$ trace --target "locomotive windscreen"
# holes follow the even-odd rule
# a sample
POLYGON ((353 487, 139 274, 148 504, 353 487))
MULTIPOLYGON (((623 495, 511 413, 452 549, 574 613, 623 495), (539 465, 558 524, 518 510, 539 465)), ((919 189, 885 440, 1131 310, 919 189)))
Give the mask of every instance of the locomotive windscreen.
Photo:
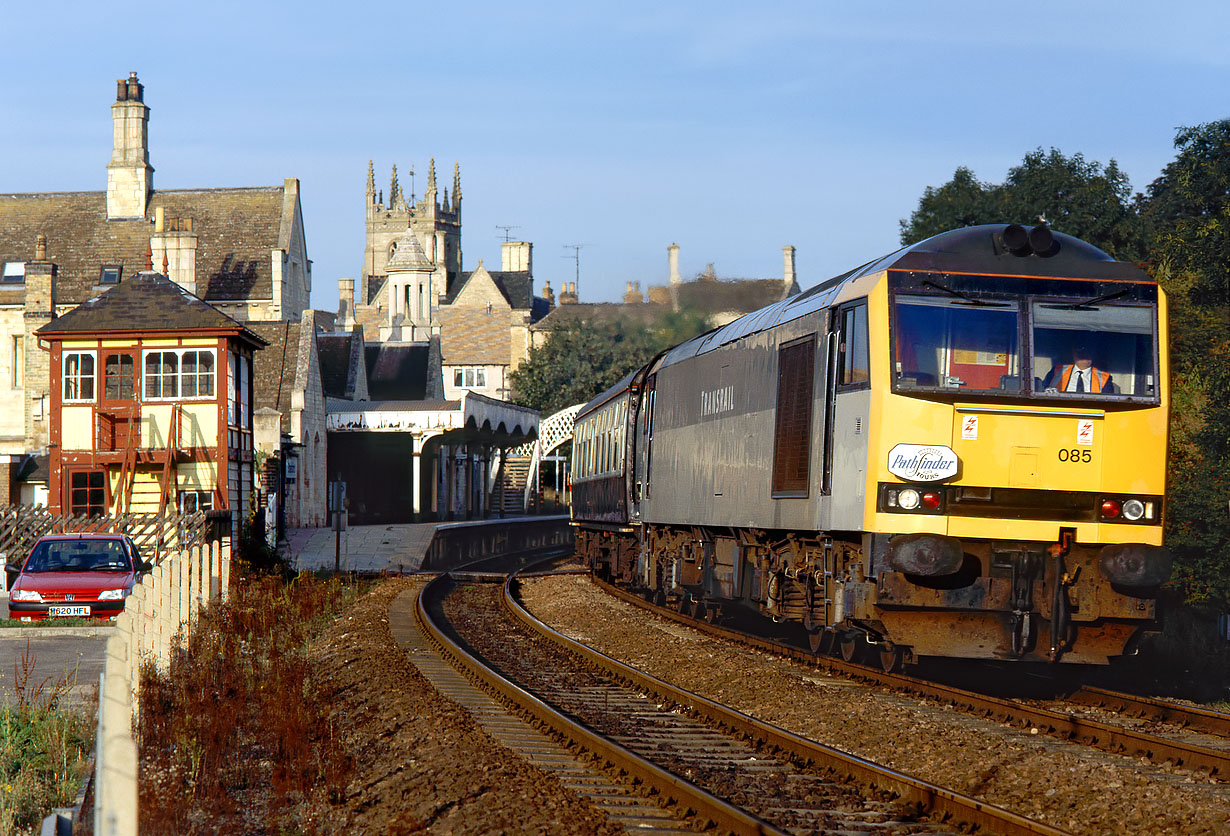
POLYGON ((892 322, 893 388, 897 391, 954 391, 1050 398, 1157 400, 1156 299, 1145 299, 1132 287, 1090 296, 1087 285, 1049 281, 1039 291, 1007 294, 990 282, 980 288, 967 277, 960 284, 926 280, 913 283, 920 292, 894 293, 892 322), (1072 299, 1057 295, 1056 290, 1072 293, 1072 299))

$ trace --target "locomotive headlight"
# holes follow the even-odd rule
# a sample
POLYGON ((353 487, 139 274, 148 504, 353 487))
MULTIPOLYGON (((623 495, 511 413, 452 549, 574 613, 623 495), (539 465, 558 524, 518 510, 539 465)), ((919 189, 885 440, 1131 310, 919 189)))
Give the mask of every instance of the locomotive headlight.
POLYGON ((918 491, 912 488, 907 488, 900 491, 898 495, 898 503, 900 507, 906 510, 914 510, 918 508, 921 501, 921 497, 918 491))
POLYGON ((1101 513, 1103 517, 1112 518, 1119 516, 1121 508, 1119 502, 1113 499, 1106 499, 1101 504, 1101 513))
POLYGON ((1133 521, 1141 519, 1145 514, 1145 507, 1144 503, 1137 499, 1129 499, 1124 502, 1122 506, 1122 514, 1125 519, 1133 521))

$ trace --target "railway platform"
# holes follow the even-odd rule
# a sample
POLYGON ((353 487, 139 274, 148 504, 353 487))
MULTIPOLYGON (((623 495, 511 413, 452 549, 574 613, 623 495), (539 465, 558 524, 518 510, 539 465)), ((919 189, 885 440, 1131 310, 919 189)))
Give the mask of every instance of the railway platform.
POLYGON ((504 532, 521 532, 528 545, 546 539, 557 539, 560 535, 547 529, 556 529, 567 533, 567 516, 527 516, 467 521, 353 526, 339 533, 327 528, 291 529, 287 534, 284 552, 292 567, 300 571, 333 570, 337 565, 343 571, 368 574, 417 572, 422 569, 448 568, 469 558, 488 556, 519 542, 518 537, 506 538, 504 532))

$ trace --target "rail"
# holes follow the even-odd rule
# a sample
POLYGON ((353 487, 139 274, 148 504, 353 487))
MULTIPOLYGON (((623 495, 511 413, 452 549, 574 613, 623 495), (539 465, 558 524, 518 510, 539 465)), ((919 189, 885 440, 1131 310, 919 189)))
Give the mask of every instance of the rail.
POLYGON ((972 692, 944 684, 896 673, 889 673, 829 657, 823 657, 778 640, 763 637, 701 621, 652 604, 599 578, 594 579, 601 587, 625 601, 708 634, 739 641, 749 646, 906 693, 943 702, 958 708, 991 717, 1005 723, 1027 726, 1056 737, 1074 740, 1105 751, 1142 757, 1153 762, 1169 763, 1189 769, 1205 771, 1221 780, 1230 780, 1230 752, 1144 733, 1062 712, 972 692))
POLYGON ((416 605, 416 618, 422 630, 441 653, 484 687, 517 706, 556 734, 569 739, 659 794, 661 798, 693 809, 703 818, 708 818, 722 831, 738 834, 775 834, 784 833, 685 780, 668 772, 612 741, 573 721, 544 702, 492 670, 468 653, 435 622, 427 609, 433 596, 440 595, 452 578, 443 574, 421 592, 416 605))
POLYGON ((605 655, 554 630, 527 611, 513 595, 512 586, 516 578, 512 575, 505 589, 505 604, 518 619, 536 633, 549 639, 569 652, 578 654, 600 669, 611 671, 649 693, 712 719, 717 725, 728 728, 761 742, 768 748, 787 753, 798 761, 818 764, 861 784, 868 785, 914 803, 930 817, 965 825, 972 829, 1012 836, 1059 836, 1066 832, 976 799, 884 767, 794 734, 656 678, 605 655))

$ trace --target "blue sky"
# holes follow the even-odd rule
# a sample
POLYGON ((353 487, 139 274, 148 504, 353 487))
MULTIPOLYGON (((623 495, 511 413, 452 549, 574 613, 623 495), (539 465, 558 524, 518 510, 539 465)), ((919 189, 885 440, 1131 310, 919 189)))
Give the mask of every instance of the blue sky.
POLYGON ((446 186, 455 161, 462 167, 464 269, 499 264, 500 224, 533 243, 536 286, 574 280, 573 245, 580 244, 580 294, 583 301, 616 301, 629 281, 659 284, 667 278, 667 246, 677 242, 685 277, 713 263, 720 277, 778 277, 783 245, 794 244, 803 287, 896 249, 899 229, 927 186, 945 183, 958 165, 969 165, 980 179, 999 183, 1028 150, 1053 147, 1103 163, 1115 158, 1139 192, 1172 160, 1175 128, 1228 117, 1224 93, 1230 89, 1230 5, 1210 2, 1036 2, 1010 5, 960 2, 562 3, 402 2, 393 3, 17 4, 3 15, 8 76, 0 112, 0 192, 102 190, 110 151, 114 81, 136 70, 145 86, 156 188, 278 185, 286 177, 300 178, 316 308, 336 310, 338 277, 359 275, 363 253, 364 188, 369 158, 386 193, 392 164, 421 196, 431 156, 446 186))

